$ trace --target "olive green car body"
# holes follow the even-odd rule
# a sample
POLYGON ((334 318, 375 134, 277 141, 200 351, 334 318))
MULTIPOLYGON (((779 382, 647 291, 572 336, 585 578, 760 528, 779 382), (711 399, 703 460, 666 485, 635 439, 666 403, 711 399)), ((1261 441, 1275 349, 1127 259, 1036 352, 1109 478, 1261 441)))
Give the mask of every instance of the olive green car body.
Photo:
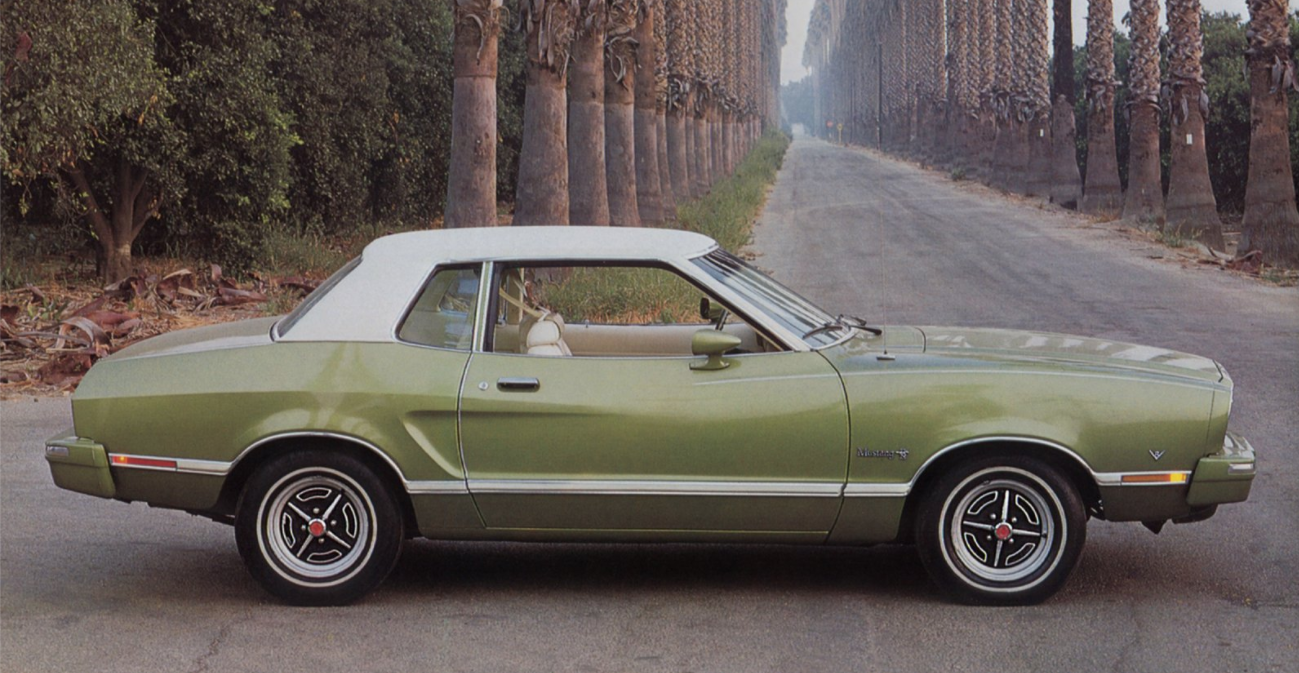
MULTIPOLYGON (((243 484, 259 463, 307 443, 352 451, 371 463, 403 501, 409 533, 437 539, 780 542, 818 544, 866 544, 908 539, 917 499, 950 464, 993 452, 1034 455, 1070 477, 1095 518, 1156 523, 1205 519, 1218 505, 1246 500, 1254 474, 1254 453, 1246 441, 1227 432, 1233 383, 1217 363, 1197 356, 1097 339, 1005 330, 910 327, 844 331, 846 336, 824 347, 728 356, 725 369, 695 369, 704 357, 552 358, 485 352, 479 340, 466 350, 421 347, 407 343, 277 339, 269 318, 166 334, 126 349, 95 364, 72 399, 75 429, 48 441, 45 453, 57 485, 78 492, 231 519, 243 484), (537 389, 521 395, 497 384, 513 376, 541 381, 537 389)), ((484 269, 501 258, 483 256, 484 269)))

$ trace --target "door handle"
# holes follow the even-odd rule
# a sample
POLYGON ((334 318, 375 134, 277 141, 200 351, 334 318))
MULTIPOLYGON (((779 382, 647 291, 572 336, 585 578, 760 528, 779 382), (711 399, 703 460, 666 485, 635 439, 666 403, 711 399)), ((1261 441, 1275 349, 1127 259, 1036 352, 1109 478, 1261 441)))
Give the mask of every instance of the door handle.
POLYGON ((534 392, 540 389, 540 385, 539 380, 535 378, 515 377, 504 377, 497 380, 497 389, 506 392, 534 392))

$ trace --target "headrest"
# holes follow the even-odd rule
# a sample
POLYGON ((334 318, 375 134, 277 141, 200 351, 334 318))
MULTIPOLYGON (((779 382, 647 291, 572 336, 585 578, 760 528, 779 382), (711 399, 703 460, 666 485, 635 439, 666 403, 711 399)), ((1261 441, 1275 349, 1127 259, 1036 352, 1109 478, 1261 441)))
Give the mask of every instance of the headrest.
POLYGON ((548 319, 544 319, 536 322, 527 333, 526 344, 528 348, 540 346, 559 344, 562 334, 561 330, 558 324, 548 319))

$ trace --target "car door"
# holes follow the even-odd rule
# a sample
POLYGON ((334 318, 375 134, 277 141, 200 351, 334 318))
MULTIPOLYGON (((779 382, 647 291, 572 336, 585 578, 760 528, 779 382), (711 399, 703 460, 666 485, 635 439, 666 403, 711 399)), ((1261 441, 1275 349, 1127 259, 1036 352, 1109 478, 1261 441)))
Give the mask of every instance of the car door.
POLYGON ((834 368, 816 352, 755 353, 725 357, 726 369, 696 370, 703 357, 675 356, 540 357, 514 353, 475 352, 468 366, 461 403, 461 440, 469 487, 488 528, 540 531, 679 532, 809 537, 824 536, 836 519, 847 468, 847 410, 842 384, 834 368))

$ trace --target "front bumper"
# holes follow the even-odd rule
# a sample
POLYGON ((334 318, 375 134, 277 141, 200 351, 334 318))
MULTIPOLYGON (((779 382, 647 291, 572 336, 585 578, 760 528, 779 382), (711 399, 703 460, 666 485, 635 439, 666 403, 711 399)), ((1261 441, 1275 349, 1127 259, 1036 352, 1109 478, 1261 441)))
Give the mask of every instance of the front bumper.
POLYGON ((1190 481, 1190 487, 1186 498, 1187 504, 1194 508, 1245 501, 1248 497, 1256 471, 1256 460, 1253 448, 1243 437, 1227 432, 1222 449, 1218 453, 1199 459, 1190 481))
POLYGON ((105 498, 113 498, 116 494, 116 488, 110 471, 108 454, 105 447, 92 441, 78 437, 70 430, 45 441, 45 456, 55 484, 61 488, 105 498))

